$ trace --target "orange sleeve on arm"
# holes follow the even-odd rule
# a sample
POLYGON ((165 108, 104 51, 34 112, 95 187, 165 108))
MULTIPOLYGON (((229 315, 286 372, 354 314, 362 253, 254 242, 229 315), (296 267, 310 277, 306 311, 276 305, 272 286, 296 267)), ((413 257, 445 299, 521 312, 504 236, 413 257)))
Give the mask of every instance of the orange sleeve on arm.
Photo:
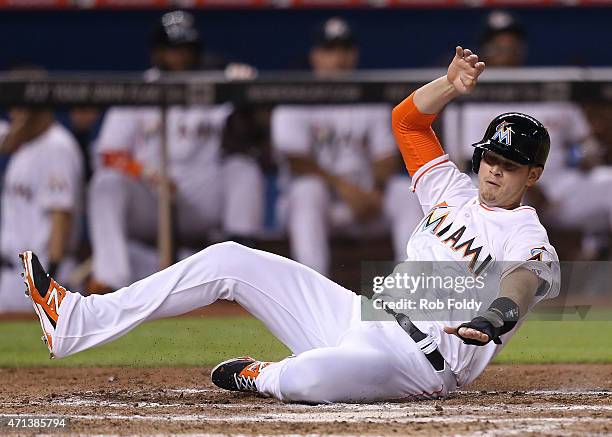
POLYGON ((127 174, 135 178, 139 178, 142 174, 143 171, 142 164, 135 160, 129 152, 121 151, 110 151, 101 153, 102 160, 102 164, 106 167, 114 168, 127 174))
POLYGON ((443 155, 444 152, 431 126, 437 114, 423 114, 418 110, 413 101, 414 92, 392 110, 392 126, 395 138, 407 169, 410 175, 413 176, 419 168, 434 159, 443 155))

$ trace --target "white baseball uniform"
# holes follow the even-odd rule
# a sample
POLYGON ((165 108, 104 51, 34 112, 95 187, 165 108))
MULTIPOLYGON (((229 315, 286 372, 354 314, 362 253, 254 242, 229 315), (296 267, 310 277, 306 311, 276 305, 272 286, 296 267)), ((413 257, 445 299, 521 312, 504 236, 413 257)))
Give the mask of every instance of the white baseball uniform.
POLYGON ((444 142, 450 156, 458 162, 465 162, 471 159, 473 148, 469 145, 481 139, 492 117, 500 113, 514 111, 528 113, 543 123, 550 135, 551 149, 539 184, 553 205, 543 218, 545 222, 567 228, 578 227, 588 232, 607 231, 612 229, 612 194, 609 188, 612 184, 612 168, 602 166, 586 172, 568 165, 568 149, 572 146, 579 145, 591 135, 591 131, 583 112, 577 105, 570 102, 530 102, 526 103, 468 103, 461 105, 450 105, 445 109, 443 118, 444 142))
MULTIPOLYGON (((282 159, 288 155, 311 158, 324 170, 369 191, 374 188, 373 162, 397 155, 390 124, 390 106, 381 104, 364 104, 345 106, 280 106, 274 111, 271 122, 272 139, 276 152, 282 159)), ((281 221, 285 222, 289 233, 293 258, 324 274, 328 271, 330 260, 328 236, 330 230, 358 237, 367 234, 381 233, 391 225, 396 260, 402 260, 405 255, 405 247, 409 237, 422 215, 416 198, 409 190, 410 180, 403 176, 394 176, 388 183, 384 194, 383 217, 373 222, 357 223, 349 206, 341 200, 334 197, 322 179, 314 175, 290 177, 288 166, 284 167, 281 182, 281 221)))
MULTIPOLYGON (((286 401, 331 402, 362 402, 418 396, 428 398, 442 396, 475 379, 489 361, 503 347, 490 343, 481 347, 465 345, 456 337, 442 333, 443 322, 414 322, 436 342, 448 365, 444 371, 437 373, 415 342, 395 321, 361 321, 359 297, 305 266, 279 256, 247 248, 231 241, 212 246, 162 271, 111 294, 86 297, 69 293, 60 307, 57 327, 53 339, 53 352, 56 357, 63 357, 116 339, 144 321, 177 315, 209 304, 219 299, 234 300, 259 319, 296 355, 265 367, 255 381, 261 393, 286 401)), ((497 281, 518 267, 530 268, 546 282, 533 304, 544 297, 554 297, 559 290, 559 272, 555 253, 533 209, 525 206, 510 210, 486 207, 478 202, 477 192, 466 175, 461 174, 445 155, 437 157, 420 168, 413 178, 415 190, 426 216, 414 232, 407 247, 409 260, 464 261, 464 253, 476 252, 476 263, 484 263, 489 256, 494 260, 515 261, 497 273, 497 281), (471 250, 458 251, 462 245, 471 250)), ((505 345, 512 335, 512 331, 501 337, 505 345)))
MULTIPOLYGON (((255 160, 238 155, 222 158, 221 135, 225 122, 232 109, 229 105, 211 106, 170 107, 167 114, 167 130, 169 165, 168 174, 175 186, 176 228, 180 238, 199 239, 209 234, 212 227, 221 226, 227 235, 252 237, 260 230, 263 219, 263 176, 255 160)), ((139 261, 146 260, 146 256, 131 256, 134 250, 143 246, 132 246, 130 240, 154 244, 157 230, 157 196, 154 188, 141 180, 113 168, 98 166, 90 185, 89 196, 89 216, 93 250, 93 275, 98 280, 118 288, 155 271, 157 266, 156 261, 149 266, 138 265, 139 261)), ((127 152, 148 170, 157 171, 160 163, 161 114, 158 108, 112 108, 107 112, 97 143, 97 154, 127 152)))
MULTIPOLYGON (((48 246, 51 232, 51 223, 49 212, 56 210, 72 212, 72 230, 67 259, 59 267, 58 278, 66 278, 70 268, 70 251, 76 249, 81 230, 80 224, 82 207, 83 163, 78 144, 70 132, 58 123, 54 123, 45 133, 22 145, 12 154, 5 173, 2 194, 0 242, 0 252, 7 265, 3 265, 0 275, 0 312, 12 312, 31 311, 31 303, 23 298, 24 286, 20 274, 20 267, 16 254, 31 249, 40 254, 40 259, 47 263, 48 246)), ((0 124, 0 137, 2 128, 0 124)))

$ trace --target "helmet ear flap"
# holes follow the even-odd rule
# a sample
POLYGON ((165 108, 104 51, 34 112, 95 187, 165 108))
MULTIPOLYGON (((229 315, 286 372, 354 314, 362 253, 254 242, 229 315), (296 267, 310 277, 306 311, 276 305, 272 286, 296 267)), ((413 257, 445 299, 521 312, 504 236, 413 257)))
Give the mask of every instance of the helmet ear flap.
POLYGON ((480 148, 481 147, 476 147, 474 150, 472 158, 472 171, 476 174, 478 174, 481 160, 484 152, 484 149, 480 148))

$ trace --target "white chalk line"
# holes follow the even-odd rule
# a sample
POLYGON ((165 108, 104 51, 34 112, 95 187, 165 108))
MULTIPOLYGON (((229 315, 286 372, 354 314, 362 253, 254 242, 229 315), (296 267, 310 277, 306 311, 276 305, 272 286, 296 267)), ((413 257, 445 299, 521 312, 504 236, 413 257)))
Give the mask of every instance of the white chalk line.
POLYGON ((476 391, 458 390, 452 393, 455 394, 462 394, 473 395, 482 394, 493 395, 506 394, 533 395, 548 395, 552 396, 559 395, 588 396, 612 396, 612 391, 608 390, 591 390, 593 391, 585 390, 580 391, 572 390, 539 390, 517 391, 476 391))
MULTIPOLYGON (((283 434, 269 434, 259 433, 255 434, 227 433, 223 434, 203 433, 182 433, 180 434, 171 434, 173 435, 183 437, 266 437, 364 437, 360 434, 344 434, 340 435, 332 434, 318 434, 314 433, 302 434, 291 433, 283 434)), ((111 434, 107 433, 101 434, 89 434, 80 432, 77 434, 61 434, 69 436, 74 435, 80 437, 88 436, 89 437, 141 437, 145 435, 148 437, 168 437, 169 434, 111 434)), ((56 437, 58 434, 52 434, 36 433, 36 437, 56 437)), ((367 437, 386 437, 383 435, 370 435, 367 437)))
MULTIPOLYGON (((397 416, 383 412, 376 416, 369 416, 358 418, 354 416, 340 416, 320 413, 316 414, 268 413, 257 417, 250 415, 213 416, 205 413, 183 414, 151 414, 147 415, 111 413, 103 414, 86 414, 44 415, 48 417, 61 417, 88 421, 97 420, 129 420, 159 422, 179 421, 184 422, 205 422, 246 423, 281 422, 290 423, 332 423, 340 421, 350 423, 387 423, 392 420, 396 423, 460 423, 483 422, 494 424, 500 424, 524 422, 547 424, 570 424, 583 422, 594 423, 612 423, 612 418, 574 417, 566 417, 556 418, 548 417, 526 418, 492 418, 486 415, 464 415, 447 417, 443 416, 426 417, 410 416, 397 416)), ((0 413, 0 417, 12 417, 20 415, 0 413)))
MULTIPOLYGON (((479 394, 489 394, 494 395, 504 393, 514 393, 534 395, 565 395, 588 396, 607 395, 612 396, 612 390, 534 390, 522 391, 518 390, 510 391, 487 391, 465 390, 458 390, 452 393, 455 394, 466 394, 470 395, 479 394)), ((163 389, 163 392, 192 394, 207 393, 213 392, 218 393, 222 391, 218 389, 204 388, 199 389, 193 388, 177 388, 173 389, 163 389)), ((94 392, 86 392, 90 394, 94 392)))
MULTIPOLYGON (((451 430, 453 425, 475 423, 482 427, 486 427, 486 431, 480 431, 464 435, 470 437, 496 435, 522 435, 529 432, 533 433, 567 431, 563 427, 586 424, 612 424, 612 418, 572 417, 553 418, 549 417, 513 418, 495 418, 485 415, 469 415, 420 417, 413 415, 395 415, 390 412, 379 411, 378 414, 361 416, 352 411, 342 415, 332 412, 322 414, 321 412, 306 413, 267 413, 259 415, 245 414, 222 417, 208 414, 150 414, 146 415, 113 413, 84 415, 85 414, 55 415, 59 417, 67 417, 72 420, 93 421, 130 421, 156 423, 160 422, 167 423, 186 422, 199 423, 224 423, 235 424, 254 423, 258 424, 269 423, 318 423, 322 424, 340 422, 354 424, 388 424, 391 419, 393 425, 411 425, 416 423, 425 424, 434 423, 447 425, 451 430)), ((452 431, 449 435, 457 436, 456 431, 452 431)), ((11 416, 0 413, 0 417, 11 416)), ((295 436, 304 436, 301 434, 291 434, 295 436)))
MULTIPOLYGON (((311 411, 323 412, 327 410, 333 413, 340 412, 352 413, 357 412, 361 414, 368 412, 377 412, 381 410, 397 411, 403 414, 418 412, 425 413, 436 413, 435 404, 422 402, 407 403, 351 404, 312 405, 289 404, 260 404, 260 408, 265 410, 267 406, 276 409, 311 411)), ((86 399, 72 396, 64 399, 54 399, 42 402, 32 402, 28 404, 33 406, 42 405, 51 405, 69 407, 101 407, 125 409, 130 408, 152 409, 157 408, 188 408, 194 406, 184 403, 172 403, 137 401, 107 401, 94 398, 86 399)), ((499 402, 491 405, 482 405, 478 407, 480 411, 498 412, 502 409, 506 410, 526 413, 546 410, 599 412, 604 411, 612 411, 612 405, 569 405, 564 403, 546 402, 540 402, 535 405, 530 405, 523 403, 511 404, 499 402)), ((248 409, 255 414, 260 414, 253 407, 257 407, 257 403, 211 404, 203 404, 199 407, 206 407, 219 411, 228 411, 248 409)), ((467 408, 466 406, 447 405, 441 402, 443 409, 448 412, 461 412, 467 408)), ((22 406, 20 402, 4 403, 4 406, 22 406)))
MULTIPOLYGON (((612 391, 568 391, 534 390, 522 392, 502 392, 506 394, 560 396, 568 395, 581 396, 581 405, 569 405, 565 403, 546 402, 535 405, 498 403, 487 406, 479 405, 479 415, 463 413, 470 407, 447 405, 443 402, 418 402, 396 403, 308 405, 298 404, 260 403, 261 412, 253 409, 258 406, 256 401, 231 404, 199 404, 200 409, 210 408, 214 413, 174 414, 153 414, 145 412, 140 414, 124 414, 112 412, 92 415, 70 414, 59 416, 87 421, 102 420, 116 420, 158 422, 180 421, 189 422, 262 423, 268 422, 281 423, 332 423, 336 422, 385 424, 390 421, 401 424, 420 423, 440 423, 453 424, 478 422, 482 425, 491 424, 497 426, 482 432, 469 433, 464 436, 501 435, 515 435, 530 432, 548 432, 556 430, 561 426, 588 423, 612 423, 612 418, 570 417, 521 417, 501 418, 483 414, 489 412, 499 415, 501 411, 524 414, 535 413, 540 414, 544 411, 603 412, 612 411, 612 405, 585 405, 584 401, 599 402, 602 396, 612 396, 612 391), (250 409, 248 414, 235 414, 242 409, 250 409), (442 411, 436 410, 436 406, 442 406, 442 411), (284 410, 270 412, 269 409, 284 410), (522 425, 517 429, 517 422, 522 425)), ((31 402, 27 405, 52 405, 74 407, 140 408, 141 409, 194 407, 183 403, 146 402, 140 401, 127 402, 98 400, 99 394, 89 390, 86 397, 72 396, 63 399, 56 398, 42 402, 31 402)), ((165 392, 189 394, 219 392, 218 390, 185 388, 159 390, 161 397, 165 392)), ((482 394, 482 391, 459 391, 461 395, 482 394)), ((22 402, 8 402, 3 406, 23 406, 22 402)), ((15 416, 10 414, 0 414, 0 417, 15 416)), ((498 392, 487 392, 487 394, 501 394, 498 392)), ((151 394, 150 390, 141 392, 151 394)), ((129 394, 138 394, 132 390, 129 394)))

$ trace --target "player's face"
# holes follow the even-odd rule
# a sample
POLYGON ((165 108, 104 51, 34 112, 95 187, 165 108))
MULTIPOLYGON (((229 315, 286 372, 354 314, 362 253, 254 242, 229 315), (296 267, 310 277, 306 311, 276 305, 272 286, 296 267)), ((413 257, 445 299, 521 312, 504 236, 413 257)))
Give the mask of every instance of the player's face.
POLYGON ((485 62, 488 67, 514 67, 524 65, 525 49, 524 44, 521 38, 516 34, 509 32, 503 32, 498 34, 485 44, 483 51, 483 57, 485 62))
POLYGON ((152 58, 153 64, 162 70, 167 71, 183 71, 193 69, 197 62, 197 53, 190 47, 166 47, 162 48, 158 48, 153 51, 152 58))
POLYGON ((311 50, 310 57, 310 62, 315 74, 320 75, 331 74, 346 71, 350 71, 356 68, 358 61, 358 52, 357 48, 350 46, 337 45, 328 47, 316 47, 311 50))
POLYGON ((542 172, 541 168, 518 164, 490 151, 485 151, 482 158, 478 174, 479 180, 479 194, 481 202, 490 207, 498 207, 510 209, 519 206, 526 190, 537 182, 542 172))

